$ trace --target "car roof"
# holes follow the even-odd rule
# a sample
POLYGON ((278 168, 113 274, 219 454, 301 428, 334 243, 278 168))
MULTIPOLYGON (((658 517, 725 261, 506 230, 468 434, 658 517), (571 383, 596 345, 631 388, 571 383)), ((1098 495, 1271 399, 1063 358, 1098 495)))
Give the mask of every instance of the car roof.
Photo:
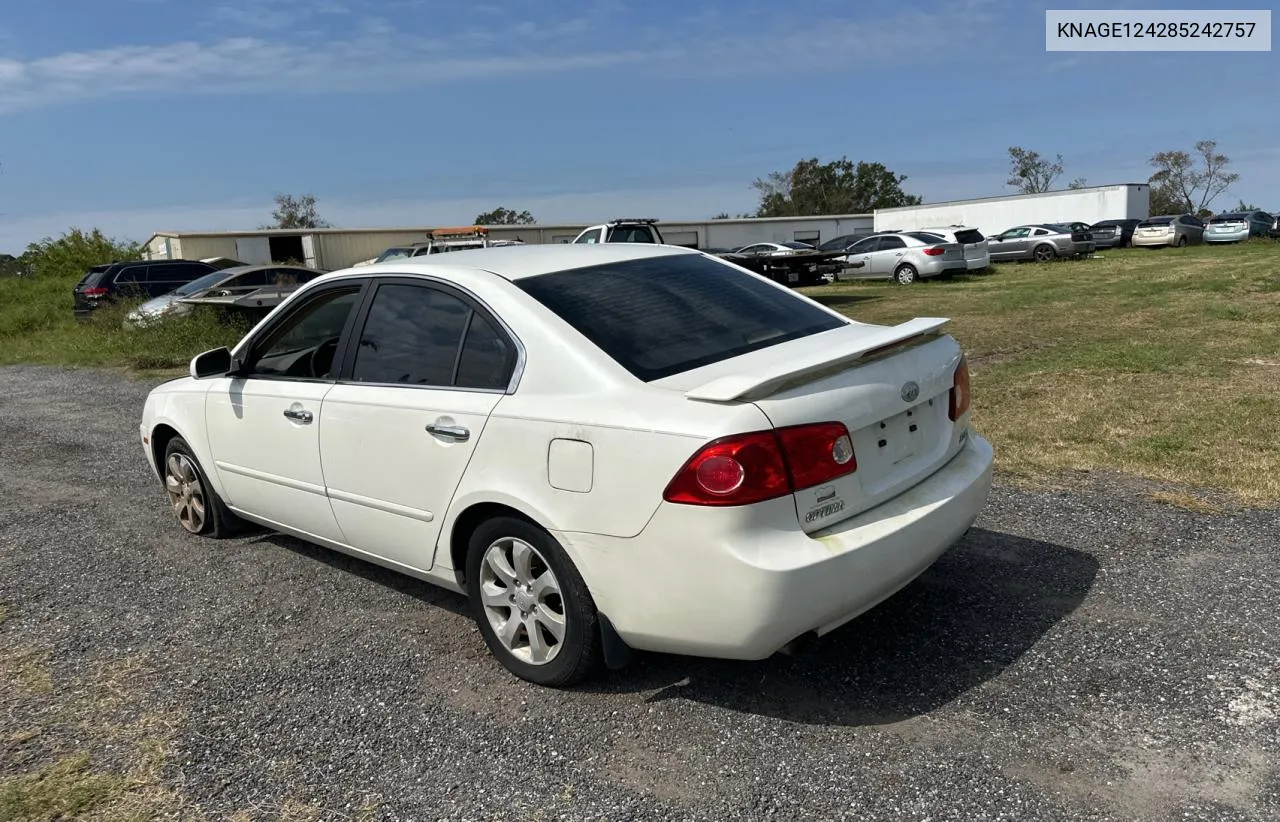
POLYGON ((616 243, 582 244, 557 243, 553 244, 531 244, 470 249, 447 254, 402 259, 334 272, 318 277, 314 282, 333 279, 338 275, 394 274, 398 272, 447 275, 456 271, 488 272, 511 281, 569 269, 662 256, 702 253, 694 249, 646 243, 616 243))

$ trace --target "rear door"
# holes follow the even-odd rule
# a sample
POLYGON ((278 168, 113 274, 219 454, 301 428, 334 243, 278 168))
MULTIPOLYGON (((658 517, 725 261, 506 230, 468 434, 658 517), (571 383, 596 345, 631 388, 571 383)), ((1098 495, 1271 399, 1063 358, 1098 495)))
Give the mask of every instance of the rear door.
POLYGON ((875 251, 871 255, 871 275, 877 278, 885 278, 890 277, 901 262, 906 253, 907 243, 899 236, 884 236, 879 238, 879 242, 875 251))
POLYGON ((352 547, 413 570, 430 569, 441 522, 493 409, 509 387, 516 361, 515 341, 491 313, 468 296, 444 284, 416 278, 380 280, 359 322, 339 382, 324 398, 319 444, 326 488, 339 527, 352 547))

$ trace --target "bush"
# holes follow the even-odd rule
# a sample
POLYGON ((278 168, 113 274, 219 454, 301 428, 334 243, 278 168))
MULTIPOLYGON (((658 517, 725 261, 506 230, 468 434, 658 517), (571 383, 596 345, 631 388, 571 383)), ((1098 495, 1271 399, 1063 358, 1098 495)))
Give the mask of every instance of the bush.
POLYGON ((20 259, 24 261, 30 276, 38 278, 74 278, 78 282, 91 267, 115 261, 141 259, 141 246, 137 243, 109 238, 96 228, 86 233, 76 227, 57 238, 45 238, 30 245, 20 259))

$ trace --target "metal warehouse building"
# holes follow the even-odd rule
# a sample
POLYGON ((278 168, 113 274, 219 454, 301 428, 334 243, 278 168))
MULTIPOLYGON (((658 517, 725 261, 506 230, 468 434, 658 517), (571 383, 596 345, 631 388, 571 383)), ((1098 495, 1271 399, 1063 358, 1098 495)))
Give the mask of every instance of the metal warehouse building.
MULTIPOLYGON (((429 228, 278 229, 212 232, 157 232, 147 242, 142 252, 147 259, 201 259, 225 257, 253 264, 297 260, 315 268, 337 270, 377 256, 388 247, 426 241, 429 228)), ((873 214, 800 217, 727 219, 692 222, 659 222, 659 227, 668 243, 697 248, 736 248, 757 242, 801 241, 817 244, 838 236, 873 229, 873 214)), ((491 239, 520 239, 527 243, 569 243, 589 224, 489 226, 491 239)))
POLYGON ((988 237, 1019 225, 1041 223, 1063 223, 1079 221, 1090 224, 1109 219, 1146 219, 1149 215, 1149 185, 1131 183, 1054 191, 1038 194, 1001 196, 877 210, 874 215, 874 228, 878 231, 905 230, 960 225, 976 228, 988 237))

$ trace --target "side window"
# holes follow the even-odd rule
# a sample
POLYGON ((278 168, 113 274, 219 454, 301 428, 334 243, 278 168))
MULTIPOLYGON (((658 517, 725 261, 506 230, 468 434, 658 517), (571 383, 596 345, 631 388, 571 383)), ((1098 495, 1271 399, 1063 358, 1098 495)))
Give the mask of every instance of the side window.
POLYGON ((455 383, 458 388, 505 390, 509 384, 515 359, 515 350, 508 338, 487 319, 473 310, 459 359, 455 383))
POLYGON ((460 299, 435 288, 402 284, 385 284, 378 287, 359 340, 352 376, 353 381, 389 384, 444 386, 452 385, 461 345, 471 314, 471 308, 460 299))
POLYGON ((338 344, 349 317, 359 301, 360 286, 326 292, 305 303, 293 312, 259 344, 255 344, 246 365, 246 371, 253 376, 302 379, 332 379, 338 344))
POLYGON ((1044 229, 1038 229, 1040 228, 1034 230, 1034 236, 1041 236, 1048 235, 1050 232, 1044 229))
POLYGON ((1030 228, 1024 227, 1019 227, 1021 228, 1014 229, 1009 232, 1009 237, 1014 238, 1024 238, 1030 235, 1030 228))
POLYGON ((575 241, 576 243, 591 244, 599 243, 601 239, 601 229, 597 229, 585 233, 575 241))
POLYGON ((149 266, 140 265, 127 267, 118 272, 114 280, 117 285, 124 286, 129 286, 147 282, 149 266))
POLYGON ((848 248, 848 253, 853 254, 863 254, 868 253, 874 250, 878 242, 879 237, 870 237, 862 240, 854 244, 848 248))
POLYGON ((885 236, 880 238, 880 242, 877 251, 884 251, 900 249, 906 247, 906 243, 902 238, 894 236, 885 236))

